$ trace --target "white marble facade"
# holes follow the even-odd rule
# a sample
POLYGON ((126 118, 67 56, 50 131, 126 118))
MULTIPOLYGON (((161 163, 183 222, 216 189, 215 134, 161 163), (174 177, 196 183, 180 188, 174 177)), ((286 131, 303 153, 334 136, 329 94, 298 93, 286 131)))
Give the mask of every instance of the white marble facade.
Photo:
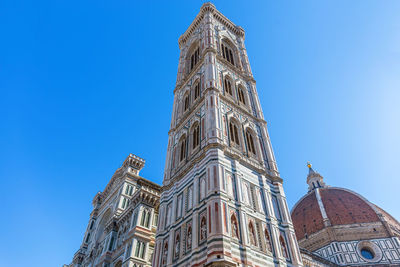
POLYGON ((155 235, 158 219, 158 207, 161 187, 139 176, 139 172, 144 165, 144 160, 132 154, 127 157, 122 166, 115 173, 103 192, 99 192, 93 199, 93 208, 83 240, 79 249, 75 254, 70 267, 92 267, 96 266, 107 267, 140 267, 151 266, 152 257, 154 249, 155 235))

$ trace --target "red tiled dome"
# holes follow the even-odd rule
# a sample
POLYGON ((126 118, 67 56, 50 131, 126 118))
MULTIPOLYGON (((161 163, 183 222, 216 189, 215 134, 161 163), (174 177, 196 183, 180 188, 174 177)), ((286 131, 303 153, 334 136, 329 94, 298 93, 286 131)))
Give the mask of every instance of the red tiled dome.
POLYGON ((323 212, 325 211, 327 224, 333 225, 342 225, 372 222, 378 222, 380 219, 370 203, 355 193, 345 189, 339 188, 319 188, 320 196, 321 200, 320 205, 317 200, 316 190, 313 190, 304 197, 296 204, 291 213, 292 219, 298 241, 307 236, 305 235, 310 235, 325 228, 323 212))
POLYGON ((323 219, 317 201, 314 190, 300 200, 292 211, 291 215, 295 230, 298 241, 299 240, 305 237, 306 234, 310 234, 318 231, 323 229, 324 227, 323 219))

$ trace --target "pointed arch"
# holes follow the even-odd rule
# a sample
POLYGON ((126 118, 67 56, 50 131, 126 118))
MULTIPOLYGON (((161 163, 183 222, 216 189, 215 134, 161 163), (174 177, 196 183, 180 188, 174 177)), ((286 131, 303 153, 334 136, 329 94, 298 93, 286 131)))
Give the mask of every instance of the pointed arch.
POLYGON ((192 126, 190 131, 191 133, 191 149, 194 150, 199 147, 200 141, 200 126, 199 122, 195 122, 192 126))
POLYGON ((265 227, 264 232, 266 246, 266 250, 270 252, 272 252, 272 248, 270 235, 268 230, 267 227, 265 227))
POLYGON ((200 60, 200 41, 198 40, 194 40, 187 51, 186 54, 185 63, 186 61, 186 74, 188 74, 196 67, 200 60))
POLYGON ((186 238, 186 250, 189 251, 191 250, 192 246, 192 228, 190 224, 187 229, 186 238))
POLYGON ((100 221, 98 226, 97 228, 96 237, 96 241, 100 242, 106 237, 106 233, 105 228, 106 224, 107 224, 111 217, 111 208, 108 208, 103 214, 100 221))
POLYGON ((282 235, 282 233, 279 238, 280 246, 281 246, 281 250, 283 257, 287 259, 289 258, 287 248, 285 239, 282 235))
POLYGON ((257 154, 256 145, 256 141, 255 143, 256 137, 254 131, 249 127, 247 127, 245 131, 245 136, 246 140, 247 150, 249 154, 254 155, 256 156, 257 154))
POLYGON ((200 79, 196 79, 192 86, 192 92, 193 98, 193 102, 197 100, 200 96, 200 79))
POLYGON ((239 230, 238 223, 235 213, 232 213, 231 218, 231 236, 235 238, 239 239, 239 230))
POLYGON ((186 159, 186 150, 187 152, 186 145, 186 134, 183 134, 180 139, 179 146, 180 157, 179 158, 179 162, 181 162, 186 159))
POLYGON ((255 229, 252 221, 250 221, 248 225, 249 229, 249 234, 250 244, 254 246, 257 246, 256 239, 255 229))
POLYGON ((190 106, 190 102, 189 91, 188 91, 184 94, 183 99, 183 106, 182 106, 183 108, 182 113, 184 113, 188 110, 190 106))
POLYGON ((198 240, 203 241, 207 238, 207 221, 205 215, 203 215, 200 220, 200 239, 198 240))
POLYGON ((162 266, 165 266, 167 264, 168 252, 168 241, 165 241, 164 247, 163 249, 162 262, 162 266))
POLYGON ((221 41, 221 48, 220 46, 221 55, 225 60, 234 66, 236 66, 238 61, 237 58, 237 51, 236 47, 231 40, 226 37, 223 37, 221 41))
POLYGON ((235 95, 233 95, 234 89, 233 91, 234 86, 232 78, 228 75, 225 75, 224 80, 224 89, 225 95, 228 95, 232 97, 235 95))
POLYGON ((231 143, 237 146, 240 146, 239 129, 239 124, 236 119, 232 118, 229 121, 229 135, 231 143))
POLYGON ((179 258, 180 252, 180 233, 177 233, 175 237, 175 244, 174 251, 175 249, 174 258, 179 258))
POLYGON ((247 96, 245 88, 241 85, 239 85, 238 88, 238 100, 240 104, 246 105, 247 103, 247 96))

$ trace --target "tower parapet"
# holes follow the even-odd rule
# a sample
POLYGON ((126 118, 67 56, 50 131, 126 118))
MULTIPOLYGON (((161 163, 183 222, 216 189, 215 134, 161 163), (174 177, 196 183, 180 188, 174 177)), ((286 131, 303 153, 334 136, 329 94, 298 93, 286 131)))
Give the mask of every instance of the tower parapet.
POLYGON ((129 154, 129 155, 125 160, 122 165, 122 168, 124 168, 128 171, 131 172, 136 175, 139 175, 140 170, 144 167, 145 163, 145 160, 133 154, 129 154))

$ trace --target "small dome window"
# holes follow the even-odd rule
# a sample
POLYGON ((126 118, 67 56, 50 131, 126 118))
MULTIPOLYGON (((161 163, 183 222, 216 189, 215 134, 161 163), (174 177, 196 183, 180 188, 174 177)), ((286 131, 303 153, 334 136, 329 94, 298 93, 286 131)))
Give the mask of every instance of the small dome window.
POLYGON ((374 253, 368 248, 365 247, 361 249, 361 255, 365 258, 369 260, 372 260, 374 257, 374 253))

